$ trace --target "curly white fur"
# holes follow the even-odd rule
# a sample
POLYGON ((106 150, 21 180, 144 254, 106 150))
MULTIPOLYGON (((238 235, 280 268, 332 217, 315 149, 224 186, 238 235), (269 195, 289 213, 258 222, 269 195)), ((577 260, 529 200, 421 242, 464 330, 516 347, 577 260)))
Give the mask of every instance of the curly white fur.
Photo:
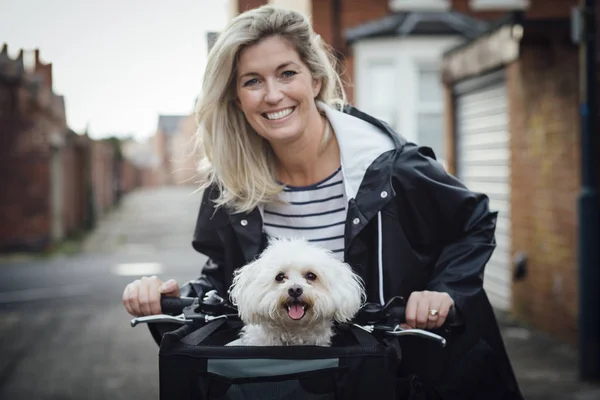
POLYGON ((238 339, 228 345, 276 346, 283 345, 310 345, 329 346, 333 335, 333 321, 341 323, 350 321, 358 311, 365 300, 365 293, 362 281, 349 265, 336 259, 330 251, 311 244, 303 239, 273 239, 259 258, 236 271, 230 293, 232 303, 237 306, 240 317, 245 325, 238 339), (297 314, 290 313, 287 307, 294 302, 300 302, 305 308, 305 314, 299 319, 293 319, 297 314), (290 295, 290 290, 302 291, 302 295, 294 297, 290 295))

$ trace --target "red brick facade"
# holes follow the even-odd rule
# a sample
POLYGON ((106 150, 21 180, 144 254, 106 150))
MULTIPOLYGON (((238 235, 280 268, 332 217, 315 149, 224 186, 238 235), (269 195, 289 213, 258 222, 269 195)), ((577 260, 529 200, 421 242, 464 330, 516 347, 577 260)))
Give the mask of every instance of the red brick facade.
POLYGON ((577 206, 580 183, 580 127, 578 111, 578 53, 575 47, 554 42, 547 45, 524 44, 520 60, 507 68, 507 87, 509 94, 511 173, 512 253, 526 252, 528 256, 528 273, 525 279, 513 284, 513 311, 519 316, 540 328, 570 341, 576 341, 578 321, 577 206))
POLYGON ((22 51, 17 59, 11 59, 8 55, 8 48, 5 44, 0 54, 1 61, 0 76, 0 169, 4 172, 0 185, 0 251, 48 249, 65 238, 92 227, 94 219, 115 204, 120 192, 132 189, 138 180, 130 177, 139 174, 132 165, 129 169, 129 180, 121 183, 119 171, 126 162, 115 158, 114 146, 106 143, 93 141, 84 135, 78 135, 70 130, 67 125, 63 98, 52 91, 52 65, 40 62, 39 52, 35 50, 35 63, 31 71, 24 68, 22 51))

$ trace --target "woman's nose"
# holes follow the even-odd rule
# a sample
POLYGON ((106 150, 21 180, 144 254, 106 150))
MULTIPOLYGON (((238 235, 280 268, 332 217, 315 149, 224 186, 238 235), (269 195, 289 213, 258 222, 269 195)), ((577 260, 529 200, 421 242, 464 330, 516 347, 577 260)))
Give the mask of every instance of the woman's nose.
POLYGON ((264 99, 267 102, 273 104, 273 103, 277 103, 282 100, 284 96, 280 86, 278 82, 274 82, 272 81, 267 83, 266 87, 266 91, 264 99))

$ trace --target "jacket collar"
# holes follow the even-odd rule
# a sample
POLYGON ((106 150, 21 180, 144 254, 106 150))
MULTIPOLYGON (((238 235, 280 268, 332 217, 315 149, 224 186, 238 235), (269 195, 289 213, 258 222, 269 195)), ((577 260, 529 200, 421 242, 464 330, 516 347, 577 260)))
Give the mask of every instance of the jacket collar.
POLYGON ((379 156, 386 152, 397 148, 398 144, 394 138, 392 132, 382 129, 382 126, 378 126, 360 117, 364 115, 354 115, 336 110, 320 101, 317 107, 324 112, 334 131, 340 148, 341 164, 343 173, 346 196, 349 200, 356 197, 368 169, 379 156))

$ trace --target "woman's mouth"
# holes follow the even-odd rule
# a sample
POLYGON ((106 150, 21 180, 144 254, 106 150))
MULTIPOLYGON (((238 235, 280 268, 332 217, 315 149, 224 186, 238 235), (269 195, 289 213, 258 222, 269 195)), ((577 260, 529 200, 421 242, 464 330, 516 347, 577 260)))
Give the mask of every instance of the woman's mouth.
POLYGON ((265 113, 261 114, 263 117, 269 120, 273 121, 282 119, 286 117, 292 113, 295 109, 295 107, 291 107, 275 112, 269 113, 265 113))

